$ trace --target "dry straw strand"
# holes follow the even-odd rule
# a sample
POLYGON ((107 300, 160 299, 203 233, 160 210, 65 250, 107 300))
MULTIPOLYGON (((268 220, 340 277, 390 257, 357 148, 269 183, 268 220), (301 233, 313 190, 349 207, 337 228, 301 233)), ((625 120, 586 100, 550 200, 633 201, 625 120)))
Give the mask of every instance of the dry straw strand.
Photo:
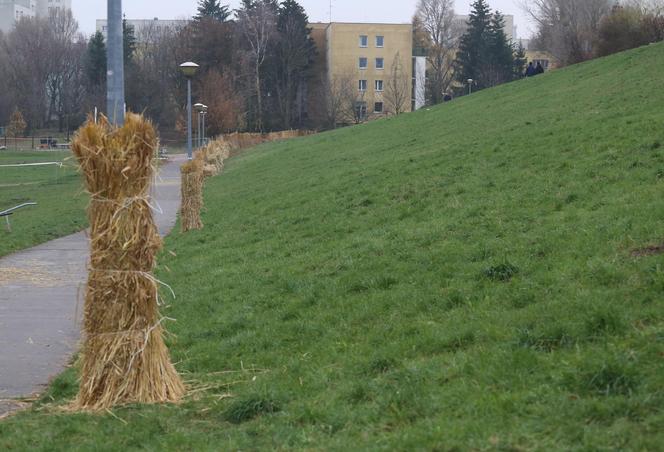
POLYGON ((162 246, 152 214, 148 193, 154 172, 153 161, 158 140, 151 122, 135 114, 128 114, 122 128, 112 127, 104 117, 98 125, 89 120, 77 133, 73 141, 72 149, 79 162, 91 200, 88 213, 90 223, 91 253, 84 311, 84 340, 81 359, 82 364, 79 391, 73 409, 100 411, 122 404, 178 402, 184 394, 184 385, 170 359, 163 337, 162 319, 158 312, 158 281, 152 276, 157 252, 162 246))

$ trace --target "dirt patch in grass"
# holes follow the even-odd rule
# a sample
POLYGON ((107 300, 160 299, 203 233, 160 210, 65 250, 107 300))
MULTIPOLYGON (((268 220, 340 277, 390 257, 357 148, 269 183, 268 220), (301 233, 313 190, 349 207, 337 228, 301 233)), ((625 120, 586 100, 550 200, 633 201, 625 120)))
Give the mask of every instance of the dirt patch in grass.
POLYGON ((664 254, 664 244, 657 245, 651 245, 646 247, 633 250, 630 254, 634 257, 644 257, 657 255, 664 254))

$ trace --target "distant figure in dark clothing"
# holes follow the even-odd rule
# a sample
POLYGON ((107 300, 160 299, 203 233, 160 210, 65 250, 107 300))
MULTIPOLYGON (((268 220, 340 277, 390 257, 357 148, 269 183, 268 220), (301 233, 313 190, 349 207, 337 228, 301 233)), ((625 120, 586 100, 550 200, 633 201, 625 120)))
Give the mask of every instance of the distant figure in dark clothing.
POLYGON ((531 77, 537 75, 536 69, 532 62, 530 62, 526 70, 525 75, 527 77, 531 77))
POLYGON ((452 95, 449 93, 444 93, 443 102, 449 102, 453 100, 452 95))
POLYGON ((538 62, 536 68, 535 67, 536 74, 543 74, 545 71, 544 67, 542 66, 541 62, 538 62))

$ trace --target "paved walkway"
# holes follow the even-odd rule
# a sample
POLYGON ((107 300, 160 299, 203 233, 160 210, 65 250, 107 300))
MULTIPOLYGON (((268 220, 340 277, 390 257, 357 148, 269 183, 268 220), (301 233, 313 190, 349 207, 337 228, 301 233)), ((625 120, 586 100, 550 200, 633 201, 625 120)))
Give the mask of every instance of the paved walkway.
MULTIPOLYGON (((79 232, 0 259, 0 417, 22 405, 14 399, 26 397, 43 391, 51 378, 63 370, 78 347, 86 277, 86 266, 89 255, 87 234, 79 232)), ((180 202, 180 183, 179 166, 185 161, 185 156, 177 155, 171 157, 169 162, 162 166, 153 194, 163 213, 155 213, 155 220, 162 235, 167 234, 174 226, 180 202)))

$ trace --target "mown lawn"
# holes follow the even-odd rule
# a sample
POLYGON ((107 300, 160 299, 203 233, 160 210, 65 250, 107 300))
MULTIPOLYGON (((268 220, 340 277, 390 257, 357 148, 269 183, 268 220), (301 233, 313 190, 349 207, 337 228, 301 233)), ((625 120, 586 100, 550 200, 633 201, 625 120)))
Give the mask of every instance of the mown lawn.
POLYGON ((98 415, 61 413, 57 408, 76 394, 75 372, 60 376, 35 408, 0 423, 0 448, 20 450, 464 450, 659 450, 664 442, 664 255, 638 250, 664 242, 664 89, 664 46, 656 45, 479 93, 436 108, 303 139, 262 146, 229 162, 224 174, 207 182, 203 231, 170 236, 157 276, 170 284, 178 295, 162 313, 178 320, 169 324, 171 353, 193 391, 180 406, 131 406, 98 415))
POLYGON ((0 218, 0 256, 4 255, 78 231, 84 228, 87 222, 85 215, 85 208, 87 197, 82 190, 80 178, 76 171, 75 164, 70 152, 0 151, 0 211, 28 202, 37 202, 37 207, 29 207, 19 211, 10 217, 12 232, 7 231, 5 219, 0 218), (60 168, 53 166, 18 167, 2 167, 6 165, 45 162, 64 162, 64 166, 60 168))

